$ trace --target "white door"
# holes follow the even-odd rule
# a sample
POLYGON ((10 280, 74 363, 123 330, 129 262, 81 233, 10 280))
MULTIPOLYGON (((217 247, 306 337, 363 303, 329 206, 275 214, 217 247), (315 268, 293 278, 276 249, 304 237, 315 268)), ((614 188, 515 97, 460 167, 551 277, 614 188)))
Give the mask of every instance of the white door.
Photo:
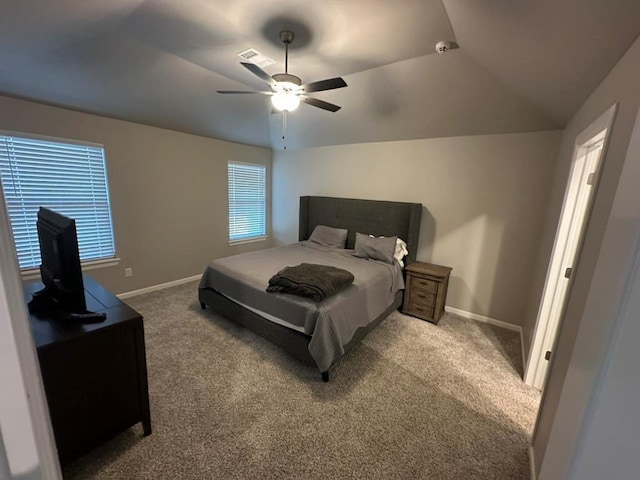
POLYGON ((574 158, 568 182, 556 237, 535 329, 528 363, 525 374, 525 383, 541 389, 544 384, 549 363, 565 304, 571 277, 575 267, 596 188, 604 149, 615 111, 615 105, 577 138, 574 154, 574 158))

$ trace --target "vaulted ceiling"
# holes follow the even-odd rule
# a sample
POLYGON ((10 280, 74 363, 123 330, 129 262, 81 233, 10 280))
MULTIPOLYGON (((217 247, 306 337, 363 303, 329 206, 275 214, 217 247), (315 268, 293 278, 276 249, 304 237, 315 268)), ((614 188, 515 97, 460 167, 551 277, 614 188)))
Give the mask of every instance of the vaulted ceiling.
POLYGON ((272 115, 268 97, 259 95, 219 95, 216 90, 264 89, 267 85, 241 66, 238 53, 251 47, 277 62, 264 70, 271 74, 284 71, 284 51, 277 32, 287 28, 297 35, 290 49, 289 70, 308 82, 342 75, 349 87, 313 95, 343 107, 335 114, 303 104, 287 118, 285 144, 290 148, 392 140, 535 131, 562 128, 640 33, 640 2, 636 0, 227 0, 122 0, 97 1, 75 0, 4 0, 0 17, 0 93, 108 116, 241 143, 282 149, 283 115, 272 115), (455 41, 461 48, 437 55, 434 45, 441 40, 455 41))

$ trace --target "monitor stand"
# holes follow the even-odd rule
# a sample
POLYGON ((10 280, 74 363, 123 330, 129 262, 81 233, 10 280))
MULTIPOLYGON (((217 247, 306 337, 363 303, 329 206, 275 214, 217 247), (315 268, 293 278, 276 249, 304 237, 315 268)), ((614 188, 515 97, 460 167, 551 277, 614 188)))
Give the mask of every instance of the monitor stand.
POLYGON ((31 300, 28 304, 29 312, 34 314, 41 313, 45 313, 58 311, 62 314, 54 318, 62 322, 77 323, 98 323, 104 321, 107 316, 104 312, 97 313, 88 311, 86 312, 65 312, 58 301, 56 301, 54 297, 46 287, 41 290, 34 292, 31 300))
POLYGON ((32 299, 28 303, 28 308, 30 313, 39 313, 48 312, 59 309, 61 307, 49 291, 46 287, 33 293, 32 299))

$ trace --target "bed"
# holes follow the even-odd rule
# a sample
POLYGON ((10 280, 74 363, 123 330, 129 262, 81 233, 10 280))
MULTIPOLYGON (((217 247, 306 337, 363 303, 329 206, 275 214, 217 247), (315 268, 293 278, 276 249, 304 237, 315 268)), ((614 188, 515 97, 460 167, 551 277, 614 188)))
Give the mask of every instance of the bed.
POLYGON ((416 259, 422 208, 422 204, 310 196, 300 198, 299 219, 299 243, 215 260, 205 270, 198 289, 201 308, 209 308, 247 328, 287 351, 302 361, 318 368, 324 381, 329 381, 329 369, 402 303, 404 289, 402 270, 385 263, 353 257, 353 250, 357 233, 388 237, 396 236, 406 241, 408 253, 403 262, 407 265, 416 259), (355 282, 342 292, 319 302, 293 295, 265 292, 268 278, 280 268, 300 261, 342 267, 355 274, 355 282), (347 229, 346 250, 324 247, 307 241, 317 225, 347 229))

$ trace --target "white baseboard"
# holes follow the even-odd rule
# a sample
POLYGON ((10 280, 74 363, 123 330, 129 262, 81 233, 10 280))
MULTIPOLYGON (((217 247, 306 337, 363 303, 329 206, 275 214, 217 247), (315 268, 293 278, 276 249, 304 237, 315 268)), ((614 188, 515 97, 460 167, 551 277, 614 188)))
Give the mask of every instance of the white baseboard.
POLYGON ((445 311, 462 317, 493 325, 502 328, 518 332, 521 332, 521 327, 517 325, 495 319, 459 309, 449 306, 445 306, 445 311))
POLYGON ((144 288, 128 292, 121 293, 116 295, 119 299, 124 299, 147 293, 148 293, 164 289, 183 284, 188 283, 199 279, 203 276, 201 274, 181 279, 144 288))
POLYGON ((530 466, 530 476, 531 480, 536 480, 536 476, 535 461, 534 451, 532 446, 529 446, 528 451, 529 460, 530 466))

